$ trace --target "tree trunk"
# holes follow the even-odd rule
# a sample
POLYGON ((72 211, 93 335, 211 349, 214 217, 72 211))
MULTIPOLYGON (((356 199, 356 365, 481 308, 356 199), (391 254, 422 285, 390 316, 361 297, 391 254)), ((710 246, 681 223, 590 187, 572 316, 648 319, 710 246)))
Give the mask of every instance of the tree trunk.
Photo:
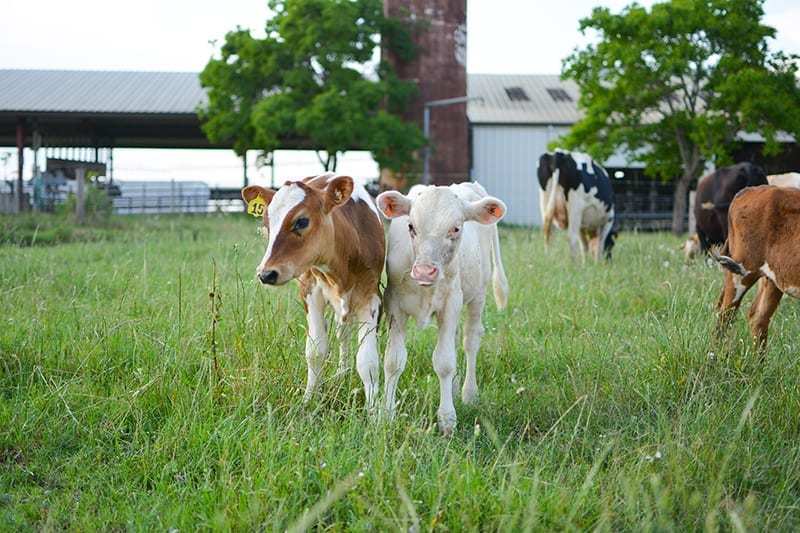
POLYGON ((672 225, 671 232, 676 235, 680 235, 685 231, 684 222, 687 213, 688 197, 688 193, 689 187, 693 179, 693 173, 684 172, 676 182, 674 196, 672 220, 672 225))

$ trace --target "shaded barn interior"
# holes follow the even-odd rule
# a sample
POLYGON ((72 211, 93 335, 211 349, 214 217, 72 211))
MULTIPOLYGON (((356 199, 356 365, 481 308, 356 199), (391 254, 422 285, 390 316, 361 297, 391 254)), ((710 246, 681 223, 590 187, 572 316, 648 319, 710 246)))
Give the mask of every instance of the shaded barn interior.
POLYGON ((671 230, 674 187, 672 183, 663 183, 660 179, 647 176, 642 168, 629 168, 607 167, 615 197, 616 230, 659 231, 666 231, 671 230))

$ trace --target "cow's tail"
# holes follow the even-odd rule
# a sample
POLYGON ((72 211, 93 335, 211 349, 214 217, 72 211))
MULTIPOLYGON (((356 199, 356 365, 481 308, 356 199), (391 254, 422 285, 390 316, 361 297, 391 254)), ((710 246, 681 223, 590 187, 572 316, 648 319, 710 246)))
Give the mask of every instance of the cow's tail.
POLYGON ((737 275, 744 276, 748 274, 747 269, 741 264, 737 262, 727 255, 729 252, 727 240, 722 248, 714 247, 710 250, 712 257, 724 268, 737 275))
POLYGON ((498 230, 495 224, 493 228, 492 245, 493 279, 493 291, 496 304, 500 311, 506 307, 509 290, 509 284, 505 273, 501 256, 498 230))

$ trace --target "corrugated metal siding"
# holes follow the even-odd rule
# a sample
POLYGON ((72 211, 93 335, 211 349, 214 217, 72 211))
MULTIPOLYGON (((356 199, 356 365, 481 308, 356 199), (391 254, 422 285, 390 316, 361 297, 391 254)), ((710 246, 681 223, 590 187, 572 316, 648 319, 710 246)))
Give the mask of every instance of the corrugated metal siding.
POLYGON ((568 131, 567 127, 553 127, 549 128, 533 127, 477 126, 473 125, 473 179, 484 185, 489 193, 501 199, 507 204, 508 212, 502 221, 507 224, 529 226, 541 226, 541 215, 539 205, 539 190, 536 172, 540 155, 546 151, 547 143, 568 131))
POLYGON ((136 72, 29 70, 0 70, 0 111, 73 112, 97 113, 184 114, 195 114, 197 106, 207 101, 205 92, 200 85, 198 74, 189 72, 136 72))

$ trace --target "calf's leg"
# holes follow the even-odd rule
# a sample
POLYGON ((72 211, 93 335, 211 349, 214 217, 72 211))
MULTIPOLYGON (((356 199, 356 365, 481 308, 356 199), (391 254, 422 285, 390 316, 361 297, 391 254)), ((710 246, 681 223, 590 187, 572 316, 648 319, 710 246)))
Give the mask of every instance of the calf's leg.
POLYGON ((759 350, 763 349, 766 344, 769 324, 772 316, 776 310, 780 302, 783 295, 782 291, 770 280, 766 278, 761 278, 757 294, 749 310, 749 323, 751 334, 757 341, 759 350))
POLYGON ((477 398, 478 390, 476 375, 477 355, 485 329, 482 324, 482 312, 485 305, 485 294, 484 292, 467 305, 467 311, 463 328, 463 346, 466 356, 466 373, 461 392, 463 403, 471 403, 477 398))
POLYGON ((306 308, 307 330, 305 354, 308 369, 306 389, 304 396, 304 402, 309 400, 317 386, 325 358, 328 352, 328 341, 327 324, 325 320, 324 313, 327 303, 322 290, 318 287, 313 287, 305 298, 306 308))
POLYGON ((398 382, 405 368, 408 356, 405 340, 408 316, 400 311, 387 309, 386 320, 388 327, 388 333, 386 349, 384 359, 385 387, 385 401, 384 405, 385 411, 389 417, 393 417, 396 408, 395 399, 398 382))
POLYGON ((353 319, 338 323, 339 353, 339 359, 335 377, 338 378, 345 375, 347 373, 349 366, 349 357, 351 354, 351 344, 355 325, 353 319))
POLYGON ((745 294, 758 278, 757 274, 751 274, 743 276, 726 270, 723 290, 718 300, 717 309, 717 324, 714 336, 714 342, 722 340, 735 314, 738 309, 745 294))
POLYGON ((357 368, 365 389, 366 406, 370 410, 374 409, 378 390, 379 370, 377 336, 377 326, 380 304, 380 299, 376 294, 369 303, 355 313, 358 320, 358 349, 356 358, 357 368))
POLYGON ((433 368, 439 379, 440 389, 440 403, 437 414, 440 433, 450 436, 456 427, 457 419, 453 399, 453 385, 457 367, 456 336, 461 309, 460 300, 457 305, 451 302, 437 318, 438 336, 436 346, 433 353, 433 368))

